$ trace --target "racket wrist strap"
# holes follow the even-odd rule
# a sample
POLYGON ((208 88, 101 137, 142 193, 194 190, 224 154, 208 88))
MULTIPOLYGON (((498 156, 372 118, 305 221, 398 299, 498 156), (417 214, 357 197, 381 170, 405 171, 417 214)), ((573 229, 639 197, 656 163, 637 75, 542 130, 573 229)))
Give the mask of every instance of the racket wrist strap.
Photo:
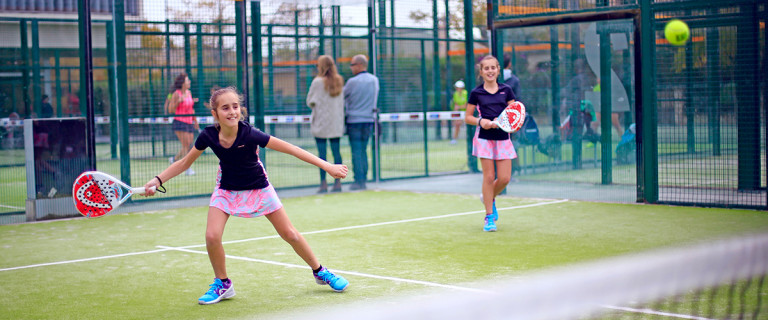
POLYGON ((155 176, 155 177, 158 181, 160 184, 158 188, 157 187, 157 191, 162 193, 166 193, 167 190, 166 189, 163 185, 163 181, 158 177, 160 176, 155 176))

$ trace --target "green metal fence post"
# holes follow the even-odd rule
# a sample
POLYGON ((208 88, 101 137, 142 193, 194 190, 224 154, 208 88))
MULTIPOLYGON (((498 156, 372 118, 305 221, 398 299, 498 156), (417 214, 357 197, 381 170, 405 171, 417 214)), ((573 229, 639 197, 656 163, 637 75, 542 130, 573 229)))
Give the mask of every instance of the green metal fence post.
POLYGON ((32 41, 32 71, 33 93, 34 109, 38 117, 41 115, 42 99, 42 86, 41 84, 42 80, 40 75, 41 71, 40 62, 40 52, 39 29, 39 25, 38 20, 32 20, 31 23, 32 31, 31 29, 32 41))
POLYGON ((319 43, 318 54, 320 55, 324 55, 325 53, 325 41, 324 28, 323 9, 322 5, 319 5, 318 9, 319 15, 319 22, 318 29, 319 43))
POLYGON ((56 80, 55 85, 56 87, 55 92, 57 99, 57 108, 56 117, 62 117, 64 102, 63 94, 62 90, 61 75, 60 52, 59 48, 54 50, 55 58, 55 76, 56 80))
MULTIPOLYGON (((719 49, 720 37, 718 27, 707 28, 706 42, 707 64, 707 87, 709 106, 708 114, 709 140, 712 146, 712 155, 717 156, 721 156, 720 121, 720 56, 719 49)), ((710 10, 711 15, 716 13, 714 9, 710 10)))
MULTIPOLYGON (((433 100, 433 106, 432 110, 436 111, 440 111, 442 93, 441 95, 440 61, 439 48, 439 27, 438 6, 437 4, 438 0, 433 0, 432 13, 433 11, 433 32, 432 34, 433 38, 432 42, 433 46, 433 63, 432 67, 433 93, 434 93, 433 100)), ((442 139, 442 134, 441 121, 436 121, 436 139, 442 139)), ((425 124, 427 119, 425 113, 425 124)))
POLYGON ((338 60, 340 53, 340 37, 339 39, 340 33, 340 6, 336 5, 331 6, 332 16, 332 36, 333 34, 332 48, 333 52, 332 53, 334 59, 338 64, 338 60))
POLYGON ((204 106, 205 96, 207 96, 207 92, 205 92, 205 83, 203 39, 203 24, 197 24, 196 27, 197 45, 196 43, 197 57, 197 78, 195 82, 196 86, 196 96, 199 97, 194 109, 196 113, 201 111, 205 108, 204 106))
POLYGON ((427 126, 428 119, 427 115, 428 109, 428 90, 425 44, 425 40, 420 40, 421 74, 421 99, 423 118, 422 122, 423 130, 423 144, 424 150, 423 150, 425 170, 424 175, 429 176, 428 147, 428 124, 427 126))
POLYGON ((251 1, 251 19, 252 41, 253 74, 254 80, 254 99, 253 114, 255 118, 255 126, 263 130, 265 125, 264 120, 264 90, 263 67, 262 41, 261 32, 262 25, 261 18, 261 1, 251 1))
POLYGON ((114 22, 110 21, 106 23, 107 55, 108 83, 110 99, 110 151, 111 159, 117 159, 118 157, 117 145, 118 139, 118 108, 117 103, 118 101, 116 83, 116 69, 117 65, 115 62, 115 33, 114 22))
MULTIPOLYGON (((764 45, 762 49, 765 53, 761 56, 763 56, 763 66, 762 75, 768 75, 768 52, 765 51, 768 50, 768 32, 763 31, 763 43, 764 45)), ((763 125, 768 128, 768 106, 764 100, 764 103, 763 109, 764 113, 763 117, 764 121, 763 125)), ((768 181, 768 157, 765 157, 764 162, 765 168, 767 168, 764 172, 764 177, 766 181, 768 181)), ((763 10, 763 23, 768 25, 768 10, 763 10)), ((763 97, 768 97, 768 85, 763 85, 763 94, 762 92, 763 97)), ((766 192, 765 197, 766 204, 763 208, 763 210, 768 209, 768 192, 766 192)), ((764 130, 764 141, 768 142, 768 130, 764 130)), ((765 153, 765 149, 763 149, 763 153, 765 153)))
POLYGON ((188 76, 191 75, 191 69, 192 65, 191 58, 191 46, 190 31, 190 27, 188 23, 184 23, 184 45, 185 63, 184 68, 185 66, 185 71, 188 76))
MULTIPOLYGON (((301 61, 300 54, 300 39, 298 36, 300 32, 299 27, 299 11, 295 9, 294 14, 294 35, 295 51, 294 58, 296 62, 301 61)), ((295 78, 295 88, 296 92, 295 96, 298 101, 299 92, 301 92, 301 74, 303 73, 301 67, 296 63, 294 68, 296 77, 295 78)), ((296 126, 297 136, 301 136, 300 131, 301 126, 296 126)))
MULTIPOLYGON (((494 20, 496 12, 496 7, 493 3, 493 0, 487 0, 486 3, 487 27, 488 31, 490 31, 490 54, 497 58, 500 62, 500 64, 503 64, 503 53, 502 50, 499 50, 499 43, 498 30, 494 26, 494 20)), ((503 68, 504 66, 500 66, 503 68)))
MULTIPOLYGON (((611 76, 612 72, 611 64, 612 58, 610 35, 610 30, 600 30, 599 34, 600 52, 600 69, 601 109, 601 116, 600 120, 601 128, 601 183, 604 185, 612 184, 612 130, 611 126, 612 94, 612 80, 611 76)), ((598 25, 603 25, 607 22, 598 22, 598 25)))
MULTIPOLYGON (((158 114, 156 110, 155 101, 155 90, 153 80, 153 68, 149 66, 148 71, 148 86, 147 104, 149 108, 150 117, 155 118, 158 114)), ((151 153, 153 157, 156 156, 156 126, 150 126, 151 146, 151 153)), ((162 70, 159 70, 161 74, 162 74, 162 70)))
MULTIPOLYGON (((444 0, 445 20, 445 37, 446 41, 444 46, 445 50, 445 82, 444 86, 446 95, 446 105, 448 111, 453 111, 454 106, 451 103, 453 89, 452 72, 451 73, 452 66, 449 52, 451 48, 450 33, 450 15, 449 0, 444 0)), ((452 140, 453 134, 452 130, 454 126, 451 121, 447 121, 447 129, 448 138, 452 140)))
POLYGON ((637 170, 637 184, 638 192, 636 200, 649 203, 657 203, 659 199, 658 172, 658 149, 656 100, 655 91, 655 42, 654 14, 651 4, 652 0, 640 0, 640 17, 635 19, 635 33, 634 37, 635 49, 635 81, 637 94, 635 115, 637 120, 636 129, 637 148, 639 156, 637 170))
MULTIPOLYGON (((474 49, 473 26, 473 15, 472 0, 464 0, 463 8, 464 13, 465 57, 465 72, 466 78, 465 82, 467 90, 472 90, 475 86, 475 76, 474 49)), ((470 172, 478 173, 477 160, 472 154, 472 141, 473 135, 470 133, 474 132, 475 127, 470 125, 466 125, 466 142, 468 165, 470 172)))
POLYGON ((20 32, 21 48, 20 47, 22 78, 22 100, 24 104, 24 117, 30 117, 32 112, 30 108, 29 88, 30 84, 29 72, 29 54, 27 20, 22 18, 19 23, 20 32))
POLYGON ((270 24, 267 28, 267 49, 268 54, 267 58, 268 62, 267 67, 267 71, 269 87, 268 92, 269 102, 267 107, 272 109, 274 112, 275 108, 275 101, 274 97, 275 93, 274 76, 274 65, 273 42, 273 34, 272 36, 273 29, 270 24))
MULTIPOLYGON (((219 34, 218 43, 218 55, 219 59, 218 61, 219 67, 223 67, 224 55, 224 50, 223 48, 224 46, 222 21, 218 21, 218 30, 219 34)), ((224 73, 223 71, 222 73, 220 68, 218 73, 217 71, 219 85, 223 85, 225 81, 224 80, 224 73)))
POLYGON ((116 39, 125 39, 125 0, 114 0, 114 4, 113 17, 115 33, 116 73, 117 83, 118 102, 117 107, 119 119, 120 162, 121 178, 127 184, 131 185, 130 146, 130 137, 128 101, 127 59, 126 41, 119 41, 116 39))
MULTIPOLYGON (((551 109, 552 132, 555 137, 559 140, 560 133, 559 129, 560 121, 560 105, 561 101, 560 94, 560 70, 559 35, 557 26, 550 26, 550 59, 551 99, 551 109)), ((550 8, 557 8, 557 0, 550 0, 550 8)), ((560 160, 559 155, 556 160, 560 160)))
POLYGON ((750 4, 745 4, 740 7, 740 12, 744 12, 749 15, 749 19, 740 19, 737 25, 736 67, 737 81, 736 89, 737 103, 739 107, 737 119, 738 123, 737 147, 738 151, 738 166, 737 170, 739 190, 759 190, 761 186, 760 176, 754 173, 761 171, 761 161, 760 116, 760 106, 758 86, 757 66, 759 66, 759 28, 758 5, 754 2, 750 4))
POLYGON ((248 58, 247 31, 247 20, 246 3, 243 1, 235 1, 236 39, 236 47, 238 78, 238 85, 242 93, 246 109, 248 110, 250 102, 250 95, 249 74, 247 56, 248 58))
MULTIPOLYGON (((375 19, 375 0, 368 0, 368 29, 367 36, 368 42, 369 70, 374 76, 379 76, 377 72, 377 62, 378 56, 375 50, 377 50, 376 43, 376 33, 377 27, 375 19)), ((380 178, 380 150, 378 133, 379 123, 378 115, 383 99, 377 99, 377 104, 374 108, 373 112, 374 118, 373 143, 371 144, 372 154, 373 181, 378 182, 380 178)))
POLYGON ((96 170, 95 141, 95 123, 93 93, 93 72, 92 49, 92 29, 91 20, 90 1, 81 1, 78 6, 78 28, 79 42, 80 64, 80 105, 82 113, 86 118, 86 150, 88 161, 87 170, 96 170))
MULTIPOLYGON (((165 76, 163 84, 166 85, 175 78, 172 74, 171 63, 171 57, 172 43, 170 39, 170 22, 167 18, 165 21, 165 45, 166 71, 165 76)), ((168 154, 167 132, 164 128, 162 136, 162 155, 165 156, 168 154)), ((163 93, 162 97, 164 107, 168 94, 168 89, 162 91, 163 93)), ((162 114, 166 114, 169 112, 166 110, 162 110, 162 114)))
POLYGON ((693 60, 693 48, 692 41, 687 41, 685 45, 685 68, 684 72, 685 76, 685 84, 686 88, 685 93, 685 98, 686 134, 686 140, 687 152, 691 154, 696 153, 695 118, 696 107, 693 98, 698 93, 693 90, 694 75, 693 60))

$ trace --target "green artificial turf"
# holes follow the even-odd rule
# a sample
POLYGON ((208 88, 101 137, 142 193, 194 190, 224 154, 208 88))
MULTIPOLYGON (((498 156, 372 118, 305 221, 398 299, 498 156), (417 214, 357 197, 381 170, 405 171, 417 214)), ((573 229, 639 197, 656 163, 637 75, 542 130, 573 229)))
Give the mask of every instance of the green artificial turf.
POLYGON ((259 318, 365 300, 386 299, 436 289, 445 284, 476 289, 482 281, 513 277, 548 268, 658 248, 682 245, 742 234, 768 231, 768 214, 759 211, 541 200, 499 197, 500 218, 497 233, 482 232, 482 207, 476 196, 467 195, 369 191, 282 199, 293 224, 303 233, 322 264, 346 277, 351 283, 346 293, 333 293, 328 287, 316 285, 308 268, 285 241, 279 239, 267 219, 230 218, 223 241, 250 240, 226 244, 228 276, 234 281, 237 296, 215 305, 197 306, 197 298, 205 292, 214 277, 203 245, 207 207, 113 215, 94 219, 78 219, 0 226, 0 286, 6 294, 0 301, 1 319, 220 319, 259 318), (183 247, 194 252, 162 249, 158 246, 183 247), (64 261, 69 263, 24 267, 64 261), (544 205, 524 207, 538 202, 544 205), (131 253, 137 254, 106 258, 131 253))

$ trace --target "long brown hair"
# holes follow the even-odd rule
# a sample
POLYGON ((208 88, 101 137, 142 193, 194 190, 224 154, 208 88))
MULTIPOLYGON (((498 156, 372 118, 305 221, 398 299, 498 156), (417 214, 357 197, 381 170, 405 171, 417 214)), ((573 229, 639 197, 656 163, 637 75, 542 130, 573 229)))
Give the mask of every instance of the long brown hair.
POLYGON ((188 76, 185 72, 181 72, 175 79, 173 86, 172 91, 178 90, 182 90, 181 89, 185 81, 188 76))
POLYGON ((344 79, 339 75, 333 58, 327 55, 322 55, 317 59, 318 76, 324 78, 324 86, 326 91, 333 97, 338 96, 342 91, 344 83, 344 79))

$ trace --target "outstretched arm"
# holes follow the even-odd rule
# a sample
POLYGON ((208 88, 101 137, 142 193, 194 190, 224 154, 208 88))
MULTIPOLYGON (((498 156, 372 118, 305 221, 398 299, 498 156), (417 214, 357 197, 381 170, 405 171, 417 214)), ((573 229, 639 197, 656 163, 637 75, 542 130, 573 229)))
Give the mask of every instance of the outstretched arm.
POLYGON ((266 146, 267 148, 284 153, 292 155, 297 158, 318 167, 337 179, 344 178, 347 176, 348 169, 346 165, 340 164, 338 165, 329 163, 321 159, 305 150, 298 147, 292 144, 275 137, 270 137, 270 139, 266 146))
MULTIPOLYGON (((192 163, 204 152, 193 147, 181 160, 177 161, 172 164, 157 176, 161 179, 163 184, 169 180, 187 170, 192 164, 192 163)), ((145 196, 152 196, 155 192, 151 187, 159 187, 161 183, 157 178, 153 177, 144 186, 146 191, 145 196)))

